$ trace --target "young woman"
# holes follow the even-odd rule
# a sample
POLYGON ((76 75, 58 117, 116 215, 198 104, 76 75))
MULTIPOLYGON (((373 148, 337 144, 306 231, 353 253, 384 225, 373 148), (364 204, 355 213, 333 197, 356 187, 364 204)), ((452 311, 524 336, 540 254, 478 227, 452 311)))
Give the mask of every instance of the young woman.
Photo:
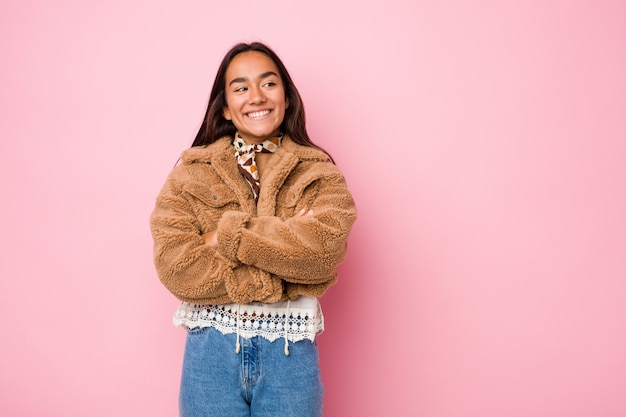
POLYGON ((182 302, 174 316, 174 323, 187 329, 180 395, 180 416, 282 416, 321 416, 323 394, 315 335, 323 330, 324 322, 318 299, 337 279, 337 268, 346 255, 346 241, 356 216, 355 204, 342 175, 328 154, 310 140, 306 130, 304 108, 299 94, 280 58, 268 47, 260 43, 235 45, 226 55, 218 70, 202 125, 190 149, 185 151, 160 192, 150 220, 154 243, 154 260, 160 280, 182 302))

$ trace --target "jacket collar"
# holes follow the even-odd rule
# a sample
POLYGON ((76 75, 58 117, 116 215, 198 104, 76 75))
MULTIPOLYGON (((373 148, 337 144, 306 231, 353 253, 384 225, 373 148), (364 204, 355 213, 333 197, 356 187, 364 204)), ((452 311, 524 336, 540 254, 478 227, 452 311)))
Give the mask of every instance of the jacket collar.
POLYGON ((321 162, 330 162, 328 155, 316 148, 296 144, 285 134, 280 148, 274 153, 271 164, 266 169, 263 175, 263 184, 256 207, 252 198, 246 198, 252 196, 252 192, 237 168, 234 148, 232 144, 232 137, 224 137, 209 145, 191 148, 183 152, 181 159, 181 165, 210 164, 225 183, 235 192, 247 211, 252 212, 256 211, 260 214, 271 214, 275 213, 276 196, 285 180, 296 166, 302 161, 321 162))
MULTIPOLYGON (((232 143, 233 138, 230 136, 226 136, 219 139, 210 145, 195 147, 185 150, 180 157, 183 164, 204 163, 215 163, 215 159, 222 159, 226 154, 230 159, 234 154, 232 143)), ((289 136, 285 134, 280 148, 275 152, 278 154, 286 153, 291 154, 300 160, 323 161, 329 161, 328 156, 319 149, 300 145, 293 142, 289 136)))

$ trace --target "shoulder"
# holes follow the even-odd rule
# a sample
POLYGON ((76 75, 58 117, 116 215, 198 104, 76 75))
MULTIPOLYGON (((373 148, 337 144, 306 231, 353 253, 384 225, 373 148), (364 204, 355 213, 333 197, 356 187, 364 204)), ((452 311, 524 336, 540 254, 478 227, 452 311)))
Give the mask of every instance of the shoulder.
POLYGON ((186 183, 190 181, 205 181, 206 179, 208 165, 215 163, 220 160, 232 158, 233 150, 231 142, 232 138, 224 137, 211 144, 194 147, 184 150, 181 155, 178 163, 169 174, 168 178, 168 182, 174 184, 179 183, 186 183))
POLYGON ((294 183, 310 184, 321 180, 320 184, 345 184, 345 179, 343 174, 335 164, 327 153, 320 149, 314 147, 299 145, 286 137, 281 148, 281 152, 288 156, 284 159, 289 161, 288 168, 290 171, 290 175, 294 183))
POLYGON ((222 157, 226 154, 230 155, 233 153, 232 142, 232 137, 225 136, 219 139, 213 143, 208 145, 193 147, 182 152, 180 159, 181 165, 190 165, 198 163, 210 163, 213 159, 222 157))
POLYGON ((292 154, 300 160, 303 161, 315 162, 324 163, 332 163, 330 158, 328 154, 319 149, 314 147, 301 145, 294 142, 289 136, 284 136, 281 148, 284 152, 292 154))

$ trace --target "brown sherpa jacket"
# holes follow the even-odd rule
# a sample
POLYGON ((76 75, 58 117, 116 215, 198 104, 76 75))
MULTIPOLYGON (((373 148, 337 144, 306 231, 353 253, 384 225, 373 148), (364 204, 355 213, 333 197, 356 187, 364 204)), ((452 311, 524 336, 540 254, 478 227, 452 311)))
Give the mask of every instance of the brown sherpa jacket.
POLYGON ((256 301, 268 303, 296 298, 300 295, 320 296, 337 280, 337 268, 346 255, 346 240, 357 215, 354 201, 339 170, 321 150, 296 144, 285 135, 281 146, 268 161, 262 177, 260 194, 256 206, 251 188, 238 170, 231 138, 225 137, 208 146, 188 149, 181 155, 181 163, 172 170, 156 201, 156 206, 150 218, 151 228, 154 241, 154 261, 161 282, 180 300, 205 304, 246 303, 256 301), (218 248, 207 247, 201 234, 218 229, 218 248), (313 216, 294 216, 302 209, 313 210, 313 216))

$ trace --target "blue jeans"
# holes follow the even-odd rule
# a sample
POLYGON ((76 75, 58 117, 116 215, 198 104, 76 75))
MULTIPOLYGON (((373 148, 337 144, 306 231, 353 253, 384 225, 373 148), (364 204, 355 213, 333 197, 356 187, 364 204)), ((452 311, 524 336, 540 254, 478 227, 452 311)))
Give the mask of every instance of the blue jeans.
POLYGON ((322 417, 323 387, 318 362, 318 352, 316 343, 306 340, 289 344, 289 356, 285 356, 283 339, 271 342, 261 337, 246 339, 242 337, 240 354, 235 352, 236 334, 224 335, 214 328, 188 329, 183 365, 179 404, 181 417, 322 417))

